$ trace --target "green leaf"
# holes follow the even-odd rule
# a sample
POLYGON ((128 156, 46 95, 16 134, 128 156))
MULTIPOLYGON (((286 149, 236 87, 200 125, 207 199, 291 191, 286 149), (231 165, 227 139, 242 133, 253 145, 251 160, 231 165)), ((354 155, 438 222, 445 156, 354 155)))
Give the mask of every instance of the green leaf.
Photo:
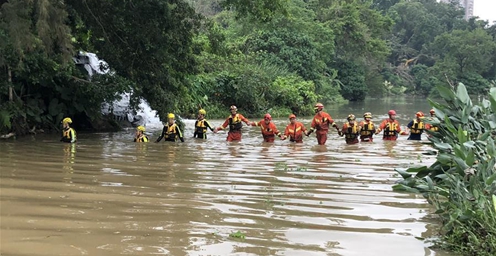
POLYGON ((425 166, 421 166, 419 167, 412 167, 407 169, 407 172, 410 173, 417 173, 426 169, 429 169, 425 166))
POLYGON ((496 152, 495 148, 494 141, 490 136, 487 140, 487 147, 486 145, 487 154, 493 158, 495 158, 496 156, 496 152))
POLYGON ((444 119, 445 123, 445 127, 449 130, 448 131, 454 134, 457 134, 457 130, 454 127, 454 126, 451 121, 449 117, 448 116, 447 114, 444 119))
POLYGON ((466 89, 466 88, 463 83, 459 83, 457 87, 457 96, 464 104, 468 104, 470 102, 470 98, 466 89))
POLYGON ((402 184, 397 184, 393 186, 393 189, 394 191, 403 192, 415 193, 417 193, 415 194, 420 193, 417 189, 412 188, 402 184))
POLYGON ((483 99, 482 104, 482 106, 486 109, 490 107, 490 101, 489 101, 485 99, 483 99))
POLYGON ((451 163, 453 160, 453 156, 449 154, 444 153, 437 155, 437 159, 441 164, 446 165, 451 164, 451 163))
POLYGON ((496 129, 496 122, 492 121, 489 121, 490 128, 492 129, 496 129))
POLYGON ((435 148, 445 152, 451 152, 453 149, 451 145, 447 143, 434 143, 435 148))
POLYGON ((493 207, 494 205, 495 212, 496 210, 496 196, 494 195, 492 195, 493 207))
POLYGON ((496 87, 492 87, 490 90, 490 95, 489 99, 491 103, 492 112, 495 113, 496 113, 496 87))
POLYGON ((442 98, 448 101, 453 101, 455 98, 455 96, 452 90, 449 88, 445 86, 440 85, 436 85, 437 90, 442 98))
POLYGON ((434 190, 435 189, 434 184, 432 180, 428 175, 426 178, 425 176, 425 180, 427 181, 428 186, 430 190, 434 190))
POLYGON ((453 161, 454 160, 456 162, 456 166, 458 170, 460 173, 461 175, 462 173, 463 172, 468 168, 469 168, 469 167, 462 158, 458 157, 454 157, 453 161))
POLYGON ((10 129, 11 127, 11 123, 10 118, 11 120, 11 116, 9 112, 10 111, 4 110, 0 110, 0 129, 2 126, 8 128, 6 129, 10 129))
POLYGON ((406 171, 402 169, 395 169, 395 171, 401 175, 403 179, 406 179, 412 177, 412 174, 411 174, 406 171))
POLYGON ((495 173, 489 177, 486 181, 486 185, 490 186, 490 185, 494 184, 493 183, 496 179, 496 173, 495 173))
POLYGON ((472 149, 469 149, 469 150, 466 157, 465 161, 468 166, 472 166, 474 163, 475 159, 475 155, 472 149))
POLYGON ((416 175, 417 178, 422 178, 426 176, 431 174, 432 172, 431 168, 426 168, 426 169, 419 171, 416 175))
POLYGON ((458 139, 460 143, 464 143, 468 140, 467 139, 466 131, 463 130, 461 126, 462 125, 459 125, 457 131, 458 131, 457 134, 458 139))
POLYGON ((461 122, 464 124, 467 124, 469 116, 470 116, 470 112, 471 108, 469 106, 465 106, 463 109, 461 118, 461 122))
POLYGON ((470 140, 464 143, 463 144, 464 147, 469 148, 475 148, 476 144, 475 141, 472 141, 470 140))

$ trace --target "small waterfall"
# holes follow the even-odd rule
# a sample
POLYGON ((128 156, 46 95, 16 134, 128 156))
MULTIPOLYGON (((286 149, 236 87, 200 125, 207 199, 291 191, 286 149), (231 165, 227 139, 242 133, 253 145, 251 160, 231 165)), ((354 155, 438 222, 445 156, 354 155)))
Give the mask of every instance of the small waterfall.
POLYGON ((140 101, 139 108, 135 116, 130 108, 130 99, 131 93, 126 93, 121 95, 121 99, 113 102, 112 105, 106 103, 102 104, 102 112, 105 116, 111 113, 116 117, 118 121, 126 121, 130 123, 134 126, 138 126, 141 125, 152 128, 161 127, 162 123, 158 117, 156 111, 151 109, 151 108, 147 102, 143 100, 140 101))
MULTIPOLYGON (((118 121, 123 122, 129 122, 134 126, 143 125, 152 128, 161 127, 162 124, 155 110, 152 110, 148 103, 144 100, 140 100, 139 108, 136 114, 130 108, 130 99, 131 93, 125 93, 121 95, 121 99, 113 102, 111 105, 107 103, 102 104, 101 108, 102 114, 106 115, 113 114, 118 121)), ((87 52, 80 51, 73 59, 76 65, 85 69, 88 74, 88 80, 91 80, 91 77, 98 74, 109 74, 110 70, 108 63, 98 58, 96 54, 87 52)))

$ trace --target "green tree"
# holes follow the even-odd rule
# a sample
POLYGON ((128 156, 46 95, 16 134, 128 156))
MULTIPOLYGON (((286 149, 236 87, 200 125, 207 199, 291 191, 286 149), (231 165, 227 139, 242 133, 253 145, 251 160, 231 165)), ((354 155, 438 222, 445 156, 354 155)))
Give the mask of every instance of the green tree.
POLYGON ((393 30, 392 47, 393 51, 390 60, 395 66, 403 63, 407 63, 408 60, 419 58, 424 45, 425 44, 433 41, 435 36, 443 32, 442 24, 440 24, 436 15, 428 10, 425 4, 419 1, 403 1, 393 6, 388 13, 395 23, 393 30))
POLYGON ((411 68, 410 72, 414 79, 414 92, 415 94, 419 94, 424 96, 428 96, 434 85, 431 79, 431 75, 429 73, 429 67, 425 65, 421 64, 417 64, 419 65, 415 65, 411 68))
POLYGON ((318 56, 318 52, 310 37, 304 34, 301 34, 296 31, 292 31, 285 29, 270 31, 261 31, 257 34, 247 40, 245 44, 247 52, 256 52, 260 51, 263 59, 275 65, 287 68, 288 72, 293 72, 298 74, 306 80, 311 80, 315 81, 322 73, 323 67, 319 65, 318 56))
POLYGON ((391 19, 382 15, 379 11, 372 9, 372 1, 361 1, 357 0, 347 1, 341 0, 337 1, 329 0, 314 0, 309 2, 317 16, 317 20, 331 28, 335 35, 334 41, 336 58, 347 59, 357 61, 357 59, 364 60, 371 64, 381 63, 389 53, 389 49, 386 44, 385 37, 391 29, 392 23, 391 19))
POLYGON ((393 6, 399 2, 401 1, 399 0, 375 0, 371 1, 373 2, 372 6, 375 8, 384 12, 386 12, 393 6))
POLYGON ((231 8, 236 11, 238 17, 244 17, 249 16, 253 20, 264 21, 268 21, 272 19, 275 15, 280 14, 286 14, 286 10, 285 8, 289 0, 223 0, 222 5, 227 8, 231 8))
POLYGON ((346 99, 352 101, 357 101, 364 100, 368 90, 367 86, 365 82, 365 72, 363 68, 355 63, 342 61, 337 65, 338 73, 338 80, 342 83, 341 88, 341 95, 346 99))
POLYGON ((277 77, 274 81, 271 88, 272 92, 269 96, 269 101, 277 104, 291 109, 291 113, 298 115, 310 115, 313 109, 312 107, 317 100, 317 96, 315 93, 315 84, 311 81, 304 81, 301 77, 293 75, 282 77, 277 77))
POLYGON ((492 64, 491 59, 487 56, 492 56, 496 48, 496 44, 491 36, 481 29, 475 29, 477 30, 470 31, 456 30, 451 33, 444 33, 436 37, 435 42, 430 46, 430 51, 436 54, 439 61, 448 62, 453 63, 456 69, 455 72, 459 75, 473 72, 479 74, 491 69, 492 64))
POLYGON ((71 43, 70 29, 67 23, 67 13, 63 2, 52 0, 29 1, 25 0, 13 0, 2 4, 0 14, 0 62, 2 78, 0 84, 2 89, 9 89, 0 91, 0 103, 3 110, 1 114, 4 121, 0 125, 0 131, 12 130, 19 134, 27 133, 34 126, 54 129, 58 129, 59 123, 63 116, 81 116, 81 120, 90 119, 101 115, 99 107, 104 100, 112 98, 117 90, 114 86, 101 87, 95 82, 91 82, 81 79, 85 76, 77 70, 72 61, 73 47, 71 43))
POLYGON ((152 108, 158 111, 159 115, 163 117, 169 112, 180 110, 184 105, 183 98, 187 98, 188 89, 186 76, 195 72, 196 66, 193 50, 193 36, 197 33, 200 18, 184 0, 144 0, 137 3, 127 1, 113 0, 102 1, 96 0, 66 0, 67 4, 76 11, 92 35, 90 41, 98 51, 99 56, 106 60, 116 73, 135 83, 134 90, 134 96, 146 99, 152 108))

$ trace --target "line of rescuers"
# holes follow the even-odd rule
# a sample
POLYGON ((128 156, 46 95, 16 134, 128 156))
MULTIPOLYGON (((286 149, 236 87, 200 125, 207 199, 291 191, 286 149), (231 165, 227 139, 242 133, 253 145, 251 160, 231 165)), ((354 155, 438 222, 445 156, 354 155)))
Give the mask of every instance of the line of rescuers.
MULTIPOLYGON (((198 117, 195 123, 194 138, 206 139, 208 129, 217 134, 220 130, 228 130, 227 135, 227 141, 240 141, 242 137, 241 131, 244 123, 249 126, 255 126, 260 127, 264 142, 274 142, 276 136, 283 140, 289 139, 289 141, 302 144, 304 135, 308 136, 315 131, 318 144, 322 145, 326 144, 328 131, 332 127, 336 129, 339 135, 344 137, 347 144, 355 144, 361 142, 373 142, 373 136, 383 132, 383 140, 397 140, 399 135, 409 135, 408 140, 421 140, 422 133, 426 130, 437 131, 438 128, 424 122, 425 115, 421 112, 416 112, 416 118, 409 122, 407 126, 409 132, 401 130, 400 124, 396 118, 396 111, 392 110, 388 111, 388 118, 383 120, 377 127, 372 120, 372 114, 369 112, 364 113, 362 121, 358 123, 354 114, 348 115, 347 120, 340 129, 329 114, 324 111, 324 104, 318 102, 314 107, 315 113, 308 131, 302 123, 297 120, 294 114, 289 115, 290 122, 286 127, 283 133, 279 131, 273 122, 270 114, 265 114, 264 118, 257 122, 251 122, 241 114, 237 112, 237 107, 233 105, 230 108, 231 115, 218 127, 213 127, 205 118, 207 112, 203 109, 199 110, 198 117)), ((169 113, 167 122, 164 126, 161 134, 155 142, 159 142, 162 140, 175 142, 179 140, 184 143, 184 137, 179 127, 175 122, 175 114, 169 113)), ((134 140, 136 142, 149 142, 148 138, 144 133, 146 128, 142 126, 138 126, 134 140)), ((435 118, 435 112, 432 108, 430 111, 431 118, 435 118)))
MULTIPOLYGON (((402 131, 399 123, 396 119, 396 113, 394 109, 388 112, 389 118, 382 121, 377 128, 371 120, 372 116, 370 112, 366 112, 363 116, 364 120, 357 124, 355 115, 350 114, 341 129, 335 124, 331 116, 327 113, 323 111, 324 105, 318 102, 314 107, 316 113, 312 120, 310 129, 307 130, 304 125, 296 120, 296 116, 292 113, 289 117, 290 122, 286 127, 284 133, 280 132, 272 121, 271 114, 265 114, 264 119, 257 122, 251 122, 241 114, 237 112, 237 107, 233 105, 230 108, 231 114, 221 126, 215 128, 205 119, 206 113, 205 109, 200 109, 195 125, 194 138, 206 139, 208 128, 215 133, 221 130, 228 129, 227 137, 227 141, 241 141, 241 130, 243 122, 250 126, 256 126, 260 127, 263 138, 265 142, 274 142, 276 136, 283 140, 289 139, 292 142, 299 143, 303 143, 303 135, 308 136, 315 131, 318 144, 323 145, 326 143, 327 137, 330 127, 334 127, 340 136, 344 136, 347 144, 355 144, 360 142, 373 142, 373 136, 378 134, 383 130, 383 140, 396 140, 399 135, 409 135, 408 140, 420 140, 422 133, 426 130, 437 131, 438 127, 425 123, 424 122, 425 115, 421 112, 416 112, 416 118, 408 123, 407 127, 410 132, 402 131)), ((169 113, 167 122, 164 126, 161 134, 155 142, 159 142, 162 140, 175 142, 179 140, 184 143, 184 137, 179 127, 175 122, 175 114, 169 113)), ((72 119, 67 117, 62 120, 63 128, 61 142, 73 143, 76 142, 76 131, 71 127, 72 119)), ((149 138, 145 133, 145 126, 137 126, 134 142, 148 142, 149 138)), ((431 108, 430 113, 430 119, 435 118, 435 111, 431 108)))

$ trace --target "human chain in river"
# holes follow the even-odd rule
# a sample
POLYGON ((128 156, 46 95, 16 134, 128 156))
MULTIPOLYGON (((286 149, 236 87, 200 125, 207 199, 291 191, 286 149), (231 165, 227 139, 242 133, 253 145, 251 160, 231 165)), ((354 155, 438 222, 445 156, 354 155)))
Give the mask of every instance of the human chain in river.
MULTIPOLYGON (((282 140, 289 138, 290 142, 303 143, 303 135, 308 136, 315 131, 318 145, 325 145, 330 127, 334 127, 339 135, 344 137, 347 144, 352 144, 373 142, 373 136, 383 132, 383 140, 397 140, 399 135, 409 135, 408 140, 421 140, 421 135, 425 130, 429 130, 433 132, 437 131, 437 127, 424 123, 425 115, 420 111, 416 113, 416 118, 409 122, 406 131, 401 130, 400 124, 396 117, 396 110, 388 110, 388 118, 382 121, 377 128, 372 120, 372 115, 369 111, 363 114, 363 121, 358 123, 354 114, 349 114, 346 121, 340 130, 329 113, 324 112, 324 104, 318 103, 314 106, 315 114, 308 130, 301 122, 296 121, 296 114, 289 115, 290 122, 285 129, 284 133, 281 133, 272 121, 272 117, 269 113, 265 114, 263 119, 258 122, 251 122, 241 114, 237 112, 238 108, 234 105, 230 106, 230 110, 231 114, 222 125, 214 128, 205 118, 206 114, 206 110, 200 109, 195 125, 194 132, 194 138, 206 139, 208 129, 217 134, 221 130, 228 129, 226 141, 241 141, 241 133, 243 122, 247 125, 260 127, 264 142, 274 142, 276 135, 282 140)), ((175 122, 175 115, 169 112, 167 124, 165 124, 162 132, 155 142, 160 142, 164 137, 166 141, 174 142, 178 141, 185 142, 181 129, 175 122)), ((73 121, 67 117, 63 121, 64 128, 61 141, 71 143, 76 142, 76 133, 74 129, 69 126, 73 121)), ((149 142, 148 138, 144 134, 145 128, 142 126, 138 126, 134 142, 149 142)), ((432 108, 430 111, 430 120, 435 119, 435 112, 432 108)))

